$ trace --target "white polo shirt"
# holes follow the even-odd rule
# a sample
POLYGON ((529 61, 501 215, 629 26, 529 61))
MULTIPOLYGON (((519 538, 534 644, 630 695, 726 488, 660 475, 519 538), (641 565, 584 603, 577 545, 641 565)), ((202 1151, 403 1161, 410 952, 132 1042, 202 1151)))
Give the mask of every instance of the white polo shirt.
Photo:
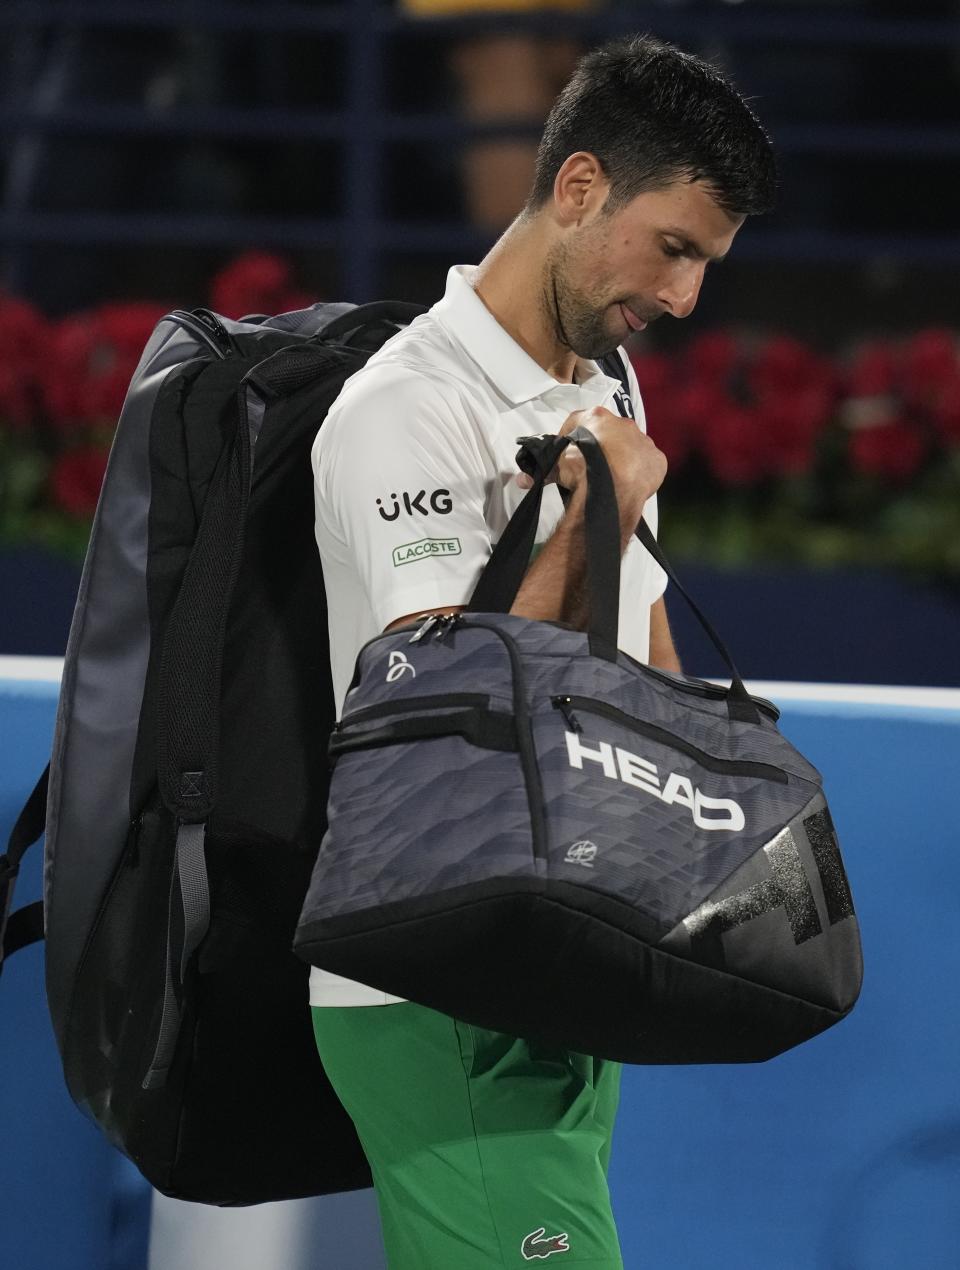
MULTIPOLYGON (((401 617, 429 609, 466 604, 492 548, 526 492, 517 483, 516 451, 519 436, 558 432, 571 411, 605 405, 620 414, 613 398, 622 386, 590 361, 577 359, 574 384, 559 383, 530 358, 495 319, 472 288, 475 267, 457 266, 449 271, 444 298, 387 343, 342 389, 317 436, 312 453, 316 498, 316 538, 324 569, 334 695, 339 716, 361 645, 401 617)), ((622 560, 619 646, 641 662, 648 658, 650 606, 666 588, 665 575, 635 539, 622 560)), ((310 1005, 365 1005, 389 1003, 400 999, 314 967, 310 982, 310 1005)), ((557 489, 545 489, 536 541, 540 545, 550 537, 564 513, 557 489)), ((645 427, 638 386, 630 368, 631 395, 639 427, 645 427)), ((643 513, 653 532, 657 530, 656 497, 652 497, 643 513)))

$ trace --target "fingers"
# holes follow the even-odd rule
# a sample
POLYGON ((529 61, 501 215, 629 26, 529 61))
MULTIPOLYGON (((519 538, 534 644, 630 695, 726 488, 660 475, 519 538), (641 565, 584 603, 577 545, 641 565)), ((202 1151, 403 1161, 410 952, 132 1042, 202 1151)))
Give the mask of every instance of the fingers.
POLYGON ((570 413, 559 430, 558 435, 567 435, 579 426, 589 426, 588 417, 594 414, 594 410, 578 410, 570 413))
MULTIPOLYGON (((594 434, 601 447, 613 478, 618 504, 626 520, 639 519, 646 501, 660 487, 666 472, 666 458, 651 439, 632 421, 600 407, 572 413, 564 422, 559 435, 566 435, 578 427, 584 427, 594 434)), ((576 490, 585 480, 586 465, 578 445, 570 445, 565 449, 547 480, 558 484, 570 491, 576 490)), ((534 479, 522 474, 516 478, 521 488, 528 491, 534 483, 534 479)))
MULTIPOLYGON (((613 423, 614 426, 624 426, 621 417, 601 406, 570 412, 556 435, 565 436, 581 426, 596 434, 601 433, 613 423)), ((545 479, 545 483, 559 483, 568 489, 573 490, 583 478, 585 467, 583 456, 576 446, 571 446, 566 449, 555 467, 545 479)), ((534 483, 533 477, 521 472, 516 478, 518 486, 523 489, 530 489, 534 483)), ((628 421, 635 428, 633 421, 628 421)))

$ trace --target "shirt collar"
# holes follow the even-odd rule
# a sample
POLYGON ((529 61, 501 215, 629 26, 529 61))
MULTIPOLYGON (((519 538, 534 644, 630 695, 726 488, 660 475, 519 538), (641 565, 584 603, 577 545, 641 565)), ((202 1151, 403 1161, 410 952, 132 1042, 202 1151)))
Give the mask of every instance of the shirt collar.
MULTIPOLYGON (((458 265, 448 271, 445 295, 430 311, 500 393, 515 406, 564 387, 528 355, 491 314, 473 288, 476 266, 458 265)), ((578 358, 575 375, 581 395, 590 404, 600 405, 609 400, 620 383, 604 375, 593 361, 578 358)))

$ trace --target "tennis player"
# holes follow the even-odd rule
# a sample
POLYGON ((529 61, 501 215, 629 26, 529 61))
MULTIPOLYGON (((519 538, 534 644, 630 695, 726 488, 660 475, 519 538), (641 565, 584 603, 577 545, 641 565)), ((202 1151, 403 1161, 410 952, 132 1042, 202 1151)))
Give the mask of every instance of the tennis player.
MULTIPOLYGON (((443 299, 380 350, 345 386, 315 442, 316 530, 328 597, 331 661, 339 712, 361 644, 387 628, 464 607, 491 549, 525 492, 515 461, 517 436, 587 426, 597 435, 611 469, 621 512, 623 557, 619 646, 634 657, 673 671, 679 669, 663 606, 664 575, 631 535, 642 513, 654 532, 666 459, 646 434, 640 392, 629 366, 630 400, 595 362, 661 316, 684 318, 694 311, 708 265, 725 257, 746 217, 772 205, 776 173, 770 142, 748 105, 720 73, 697 58, 652 38, 634 37, 597 49, 585 56, 548 116, 538 154, 535 182, 525 208, 478 266, 452 267, 443 299)), ((598 1270, 623 1268, 606 1178, 621 1075, 619 1065, 473 1026, 314 968, 310 999, 319 1053, 370 1159, 390 1270, 518 1270, 533 1263, 598 1270)), ((569 448, 559 464, 557 481, 573 493, 565 508, 555 487, 545 493, 535 555, 511 611, 528 618, 584 624, 583 471, 578 451, 569 448)))

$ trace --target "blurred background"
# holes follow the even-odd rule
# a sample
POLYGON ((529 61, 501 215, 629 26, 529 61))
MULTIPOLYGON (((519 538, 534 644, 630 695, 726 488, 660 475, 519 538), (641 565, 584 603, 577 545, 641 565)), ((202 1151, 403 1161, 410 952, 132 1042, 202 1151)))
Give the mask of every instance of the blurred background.
MULTIPOLYGON (((745 227, 729 260, 711 275, 691 321, 658 323, 632 347, 652 433, 671 459, 663 500, 663 540, 753 676, 934 684, 960 682, 960 370, 957 299, 960 276, 960 22, 956 0, 781 0, 539 1, 516 0, 282 0, 267 6, 247 0, 3 0, 0 28, 0 583, 30 604, 5 604, 0 650, 60 653, 112 430, 132 368, 155 320, 167 309, 205 304, 230 316, 291 308, 316 299, 438 298, 450 263, 477 260, 519 209, 527 192, 539 125, 582 50, 613 34, 647 29, 718 62, 750 98, 775 140, 783 170, 779 209, 745 227), (920 659, 910 629, 926 632, 920 659)), ((692 670, 720 672, 691 634, 692 670)), ((681 643, 687 639, 686 615, 672 607, 681 643)))

